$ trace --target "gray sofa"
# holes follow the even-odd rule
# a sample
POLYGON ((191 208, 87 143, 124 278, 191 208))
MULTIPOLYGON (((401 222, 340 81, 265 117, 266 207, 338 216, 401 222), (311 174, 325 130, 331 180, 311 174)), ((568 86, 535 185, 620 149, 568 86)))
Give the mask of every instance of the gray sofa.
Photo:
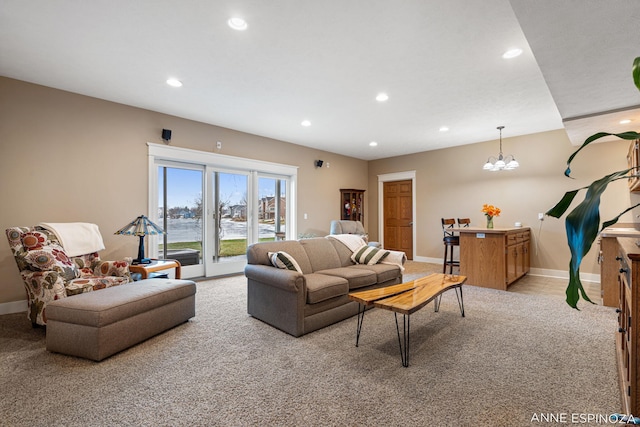
POLYGON ((402 283, 402 273, 400 265, 381 263, 370 265, 355 264, 351 259, 352 251, 339 240, 328 237, 290 241, 268 242, 253 244, 247 250, 247 264, 245 268, 245 275, 248 281, 248 314, 294 336, 298 337, 355 315, 358 310, 358 304, 349 300, 348 293, 354 290, 362 290, 402 283), (291 270, 278 268, 271 264, 268 253, 282 251, 291 255, 298 262, 303 274, 291 270))

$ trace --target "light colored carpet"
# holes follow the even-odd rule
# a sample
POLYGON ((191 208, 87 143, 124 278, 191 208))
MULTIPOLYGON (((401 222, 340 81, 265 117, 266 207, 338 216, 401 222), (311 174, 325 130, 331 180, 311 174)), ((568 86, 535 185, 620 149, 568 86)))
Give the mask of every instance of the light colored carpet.
POLYGON ((614 344, 616 315, 613 309, 590 305, 577 312, 558 299, 465 286, 464 291, 466 318, 461 318, 454 292, 444 293, 439 314, 434 312, 431 304, 412 316, 410 367, 402 368, 392 312, 375 309, 366 313, 359 347, 355 348, 356 317, 296 339, 246 315, 246 278, 239 276, 198 283, 196 317, 184 324, 99 363, 46 352, 43 329, 32 329, 23 313, 0 316, 0 425, 7 426, 352 426, 510 426, 546 425, 531 421, 535 414, 561 413, 608 414, 620 411, 614 344))

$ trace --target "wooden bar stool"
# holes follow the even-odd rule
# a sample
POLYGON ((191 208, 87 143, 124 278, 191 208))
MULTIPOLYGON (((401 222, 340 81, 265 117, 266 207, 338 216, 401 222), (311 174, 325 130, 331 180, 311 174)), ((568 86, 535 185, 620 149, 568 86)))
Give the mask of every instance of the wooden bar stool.
POLYGON ((453 267, 459 267, 459 260, 454 260, 453 257, 454 248, 459 245, 459 236, 456 236, 452 230, 456 223, 456 219, 452 218, 447 219, 441 218, 443 233, 444 254, 443 265, 443 274, 446 273, 447 266, 449 266, 449 274, 453 274, 453 267))
POLYGON ((459 218, 457 219, 458 223, 458 226, 461 227, 469 227, 470 223, 471 222, 469 218, 459 218))

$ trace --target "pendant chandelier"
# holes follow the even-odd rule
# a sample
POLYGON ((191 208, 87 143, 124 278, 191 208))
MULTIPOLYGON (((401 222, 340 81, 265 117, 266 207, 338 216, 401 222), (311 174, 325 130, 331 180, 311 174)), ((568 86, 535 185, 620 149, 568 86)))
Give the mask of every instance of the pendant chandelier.
POLYGON ((502 151, 502 129, 504 129, 504 126, 498 126, 497 128, 500 132, 500 150, 499 154, 497 158, 491 156, 484 165, 483 168, 484 170, 493 171, 508 170, 512 170, 518 168, 519 164, 513 155, 509 155, 504 158, 502 151))

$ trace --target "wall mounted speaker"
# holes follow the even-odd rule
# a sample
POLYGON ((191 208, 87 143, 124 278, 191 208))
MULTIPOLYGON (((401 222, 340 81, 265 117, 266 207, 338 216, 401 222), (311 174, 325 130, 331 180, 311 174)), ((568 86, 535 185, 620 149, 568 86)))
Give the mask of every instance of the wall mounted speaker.
POLYGON ((171 140, 171 136, 172 132, 170 129, 163 129, 162 132, 162 139, 167 142, 168 142, 171 140))
POLYGON ((323 166, 323 160, 316 160, 315 165, 315 166, 319 168, 323 166))

